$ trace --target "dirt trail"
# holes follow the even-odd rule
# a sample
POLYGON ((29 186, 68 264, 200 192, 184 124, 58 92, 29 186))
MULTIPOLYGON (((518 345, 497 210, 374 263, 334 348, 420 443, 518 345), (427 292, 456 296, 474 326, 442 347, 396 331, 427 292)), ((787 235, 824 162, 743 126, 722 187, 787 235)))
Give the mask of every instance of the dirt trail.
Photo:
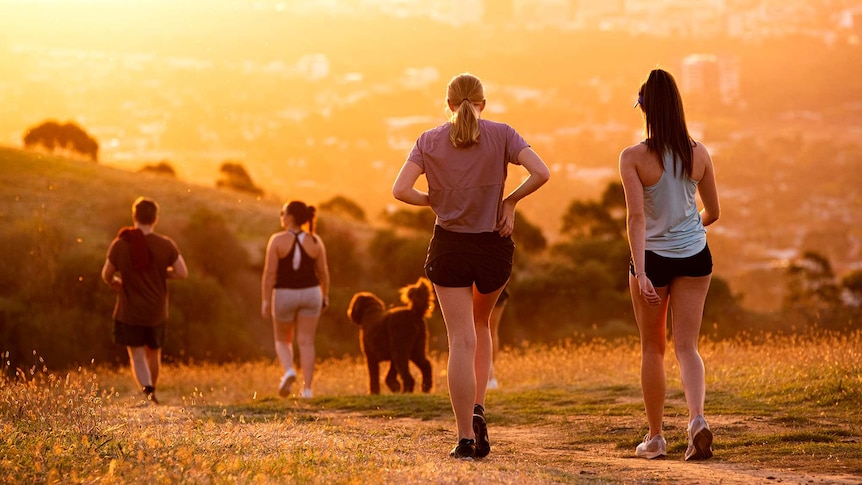
POLYGON ((510 452, 532 455, 532 461, 550 468, 561 467, 567 468, 570 473, 574 470, 586 481, 625 483, 746 484, 790 483, 795 484, 862 484, 862 477, 845 475, 839 476, 764 467, 754 467, 736 463, 721 462, 720 458, 697 462, 685 462, 681 453, 670 453, 666 459, 645 460, 634 457, 634 449, 629 454, 610 445, 591 446, 586 449, 554 449, 552 444, 559 438, 559 431, 547 428, 499 427, 494 430, 493 442, 498 453, 510 452))
MULTIPOLYGON (((522 485, 537 483, 634 484, 672 483, 678 484, 853 484, 862 485, 862 476, 857 476, 816 471, 808 472, 786 468, 777 462, 773 466, 723 461, 719 447, 713 460, 686 462, 679 448, 669 450, 667 458, 652 460, 639 459, 634 454, 634 448, 626 450, 609 443, 592 444, 574 443, 572 438, 589 428, 590 417, 572 417, 565 423, 533 426, 513 425, 491 427, 492 452, 475 470, 493 483, 515 483, 522 485), (518 481, 511 481, 508 472, 530 470, 518 481), (533 480, 538 476, 545 477, 538 481, 533 480)), ((451 421, 444 419, 425 421, 412 418, 395 418, 388 423, 401 428, 415 428, 444 439, 449 444, 451 421)), ((746 419, 735 416, 712 416, 713 430, 727 429, 731 426, 742 426, 751 431, 768 434, 767 423, 757 418, 746 419)), ((353 425, 364 421, 357 413, 327 412, 327 416, 335 422, 350 418, 353 425)), ((428 464, 439 460, 440 446, 436 443, 417 452, 427 456, 428 464)), ((684 439, 678 435, 680 430, 671 427, 668 439, 684 439)), ((630 427, 635 418, 620 418, 620 423, 630 427)), ((457 482, 472 483, 475 477, 457 482)))

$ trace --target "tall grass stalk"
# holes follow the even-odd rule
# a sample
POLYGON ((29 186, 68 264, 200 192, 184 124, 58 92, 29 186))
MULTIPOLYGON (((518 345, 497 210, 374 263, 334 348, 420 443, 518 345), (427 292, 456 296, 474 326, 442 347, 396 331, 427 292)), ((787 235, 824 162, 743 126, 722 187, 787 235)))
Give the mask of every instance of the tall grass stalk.
MULTIPOLYGON (((36 356, 30 369, 5 369, 0 384, 0 483, 479 483, 620 483, 650 480, 656 470, 649 463, 629 459, 646 426, 639 385, 640 352, 636 339, 542 346, 528 345, 503 349, 495 367, 503 387, 488 394, 487 404, 493 451, 489 458, 469 464, 446 456, 456 437, 446 384, 445 354, 433 354, 435 388, 428 394, 367 396, 367 372, 362 359, 328 360, 318 363, 313 399, 278 398, 276 388, 281 371, 275 361, 165 366, 158 387, 161 406, 146 405, 127 368, 112 368, 96 364, 65 372, 51 371, 36 356)), ((778 336, 759 342, 742 340, 702 343, 701 350, 707 369, 707 414, 716 435, 716 457, 701 468, 680 468, 673 473, 721 473, 729 467, 818 473, 828 477, 862 477, 862 416, 862 335, 778 336)), ((667 356, 668 394, 665 430, 670 445, 666 467, 681 466, 687 412, 675 360, 670 349, 667 356)))

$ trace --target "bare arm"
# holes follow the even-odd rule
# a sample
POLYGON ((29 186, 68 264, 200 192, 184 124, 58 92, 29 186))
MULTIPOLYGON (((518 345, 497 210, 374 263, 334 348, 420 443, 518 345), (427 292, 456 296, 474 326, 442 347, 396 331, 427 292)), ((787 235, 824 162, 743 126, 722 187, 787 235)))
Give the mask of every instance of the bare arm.
POLYGON ((660 304, 660 299, 652 283, 646 275, 645 270, 645 232, 646 220, 644 210, 643 184, 637 170, 637 155, 630 149, 626 149, 620 154, 619 169, 625 195, 627 214, 626 227, 635 274, 641 295, 651 304, 660 304))
POLYGON ((121 286, 121 280, 119 277, 116 266, 112 263, 106 258, 105 262, 102 269, 101 275, 104 282, 110 286, 115 289, 119 289, 121 286))
POLYGON ((700 145, 706 158, 706 163, 703 177, 698 184, 698 192, 704 207, 701 211, 701 216, 704 226, 708 226, 718 220, 720 216, 720 207, 713 161, 704 147, 700 145))
POLYGON ((327 256, 325 246, 323 242, 316 234, 314 237, 316 241, 320 246, 320 252, 318 256, 315 260, 315 271, 320 282, 324 310, 329 306, 329 297, 330 273, 329 275, 327 256))
POLYGON ((278 260, 275 241, 276 237, 274 234, 269 240, 266 248, 264 266, 261 283, 261 297, 262 301, 261 310, 261 314, 264 319, 269 318, 272 293, 275 283, 277 272, 277 260, 278 260))
POLYGON ((405 161, 393 185, 392 193, 395 198, 408 204, 420 206, 430 206, 430 200, 428 194, 415 189, 414 185, 423 171, 419 165, 410 161, 405 161))
POLYGON ((534 192, 548 181, 550 177, 550 173, 549 169, 545 163, 534 150, 529 147, 525 147, 518 155, 518 162, 528 171, 529 175, 524 181, 503 200, 503 211, 496 228, 500 233, 501 236, 508 236, 512 234, 514 227, 514 221, 515 207, 519 201, 534 192))
POLYGON ((172 266, 168 268, 167 277, 171 279, 184 279, 188 277, 188 270, 186 264, 182 255, 180 254, 175 261, 172 266))

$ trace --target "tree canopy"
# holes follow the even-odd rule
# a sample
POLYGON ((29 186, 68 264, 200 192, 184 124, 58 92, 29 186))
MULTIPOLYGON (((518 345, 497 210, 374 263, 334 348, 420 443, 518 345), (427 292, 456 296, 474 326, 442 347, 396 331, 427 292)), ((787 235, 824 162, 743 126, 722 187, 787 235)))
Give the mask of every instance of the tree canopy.
POLYGON ((89 158, 94 162, 98 161, 99 142, 76 124, 70 121, 64 124, 49 120, 27 130, 23 137, 24 148, 31 149, 39 145, 53 154, 56 150, 76 152, 89 158))

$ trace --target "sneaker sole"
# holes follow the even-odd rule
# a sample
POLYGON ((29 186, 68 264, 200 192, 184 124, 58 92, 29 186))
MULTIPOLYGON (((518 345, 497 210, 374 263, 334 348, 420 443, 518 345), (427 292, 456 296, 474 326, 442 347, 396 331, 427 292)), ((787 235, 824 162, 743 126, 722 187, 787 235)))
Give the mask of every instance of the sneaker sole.
POLYGON ((476 449, 475 447, 475 443, 463 449, 460 444, 457 445, 450 451, 449 456, 453 458, 462 460, 467 461, 473 461, 475 456, 476 449))
POLYGON ((279 391, 279 396, 284 397, 290 395, 290 390, 293 384, 296 380, 296 376, 290 376, 285 382, 285 383, 280 386, 279 391))
POLYGON ((651 459, 649 460, 663 458, 666 456, 666 452, 636 452, 636 456, 640 458, 651 459))
POLYGON ((692 439, 693 451, 690 455, 686 457, 686 460, 703 460, 711 458, 713 455, 712 447, 713 438, 713 434, 708 428, 704 428, 696 433, 692 439))
POLYGON ((489 454, 491 449, 488 434, 486 421, 483 416, 474 413, 473 418, 473 428, 476 439, 476 458, 484 458, 489 454))

